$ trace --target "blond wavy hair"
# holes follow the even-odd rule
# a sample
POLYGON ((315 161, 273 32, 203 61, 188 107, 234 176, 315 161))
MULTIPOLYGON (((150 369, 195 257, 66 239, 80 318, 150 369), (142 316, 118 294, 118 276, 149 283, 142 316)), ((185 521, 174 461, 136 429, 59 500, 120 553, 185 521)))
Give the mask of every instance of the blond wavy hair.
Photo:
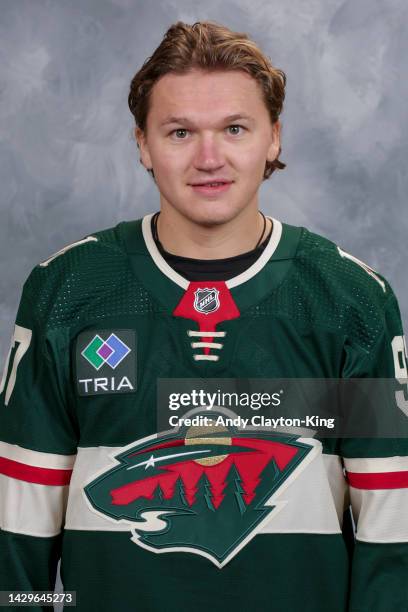
MULTIPOLYGON (((151 92, 154 85, 161 77, 170 72, 182 74, 194 69, 210 71, 219 70, 243 70, 259 83, 272 124, 277 121, 282 110, 285 94, 286 76, 283 71, 273 66, 269 58, 264 55, 256 44, 245 33, 235 32, 222 25, 212 21, 197 22, 191 25, 178 21, 167 30, 160 44, 131 80, 128 102, 129 108, 135 120, 136 125, 145 133, 151 92)), ((276 169, 284 169, 287 165, 278 159, 281 152, 281 146, 277 157, 273 162, 266 161, 263 180, 268 179, 276 169)), ((153 170, 147 170, 154 176, 153 170)))

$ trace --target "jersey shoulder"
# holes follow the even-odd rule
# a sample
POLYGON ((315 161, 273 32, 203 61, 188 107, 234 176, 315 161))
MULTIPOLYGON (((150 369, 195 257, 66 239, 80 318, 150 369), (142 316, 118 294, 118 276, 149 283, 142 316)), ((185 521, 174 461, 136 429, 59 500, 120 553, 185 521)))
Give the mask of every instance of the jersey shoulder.
POLYGON ((117 226, 97 231, 87 235, 77 241, 67 245, 34 267, 25 282, 19 310, 20 318, 24 319, 27 311, 36 318, 39 324, 54 327, 65 326, 79 319, 96 304, 107 299, 116 293, 116 299, 119 299, 118 286, 125 286, 137 282, 129 267, 119 223, 117 226))
POLYGON ((326 237, 302 227, 291 268, 284 281, 271 296, 270 312, 278 313, 290 318, 307 329, 312 329, 333 333, 359 346, 364 353, 369 353, 386 326, 387 308, 397 301, 390 284, 382 274, 326 237))
POLYGON ((46 259, 38 264, 38 267, 42 269, 50 269, 55 273, 56 271, 74 264, 85 265, 91 262, 94 255, 107 256, 120 252, 122 248, 121 234, 118 230, 121 224, 116 226, 93 232, 84 236, 78 240, 64 246, 59 250, 52 254, 46 259), (58 261, 58 263, 52 264, 58 261))
MULTIPOLYGON (((360 299, 362 303, 367 299, 373 307, 382 308, 384 304, 393 293, 391 286, 384 276, 368 264, 342 248, 333 241, 303 227, 296 254, 296 260, 299 268, 305 273, 309 272, 308 277, 309 282, 314 276, 316 283, 320 282, 327 293, 340 296, 345 300, 352 302, 356 305, 360 299)), ((318 290, 317 286, 312 282, 311 288, 318 290)))

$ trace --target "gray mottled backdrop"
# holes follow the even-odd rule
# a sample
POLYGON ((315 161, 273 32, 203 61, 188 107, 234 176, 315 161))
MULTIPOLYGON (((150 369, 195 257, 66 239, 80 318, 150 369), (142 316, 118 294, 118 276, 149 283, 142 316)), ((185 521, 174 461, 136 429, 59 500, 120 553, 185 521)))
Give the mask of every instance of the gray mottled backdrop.
POLYGON ((132 134, 132 118, 127 107, 128 85, 133 74, 160 41, 169 24, 179 19, 190 22, 209 18, 250 34, 288 77, 287 100, 283 116, 283 159, 288 167, 261 186, 262 210, 290 223, 304 225, 335 240, 343 248, 379 270, 389 279, 400 301, 405 327, 408 317, 407 170, 407 115, 408 83, 405 76, 408 53, 407 23, 408 5, 404 0, 288 0, 234 0, 207 0, 204 4, 187 0, 70 0, 0 0, 0 176, 1 180, 0 359, 5 357, 22 283, 34 265, 64 245, 94 231, 157 209, 159 196, 153 183, 140 164, 132 134))
POLYGON ((283 155, 288 167, 261 186, 262 210, 290 223, 304 225, 335 240, 341 246, 384 274, 393 286, 400 302, 405 328, 408 318, 407 171, 407 112, 408 86, 405 74, 408 52, 406 29, 408 6, 404 0, 297 0, 205 1, 205 9, 188 0, 70 0, 0 0, 0 168, 1 190, 0 269, 0 360, 4 360, 22 284, 31 267, 68 243, 124 219, 135 218, 158 208, 158 196, 154 184, 140 165, 132 132, 132 118, 127 107, 128 85, 133 74, 159 42, 170 24, 179 19, 189 22, 211 18, 239 31, 247 31, 288 75, 287 99, 283 117, 283 155))

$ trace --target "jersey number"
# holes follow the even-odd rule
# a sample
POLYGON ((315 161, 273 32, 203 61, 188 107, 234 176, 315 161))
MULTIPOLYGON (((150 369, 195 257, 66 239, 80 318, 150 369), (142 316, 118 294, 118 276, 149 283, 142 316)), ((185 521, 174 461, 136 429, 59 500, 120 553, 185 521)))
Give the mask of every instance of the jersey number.
MULTIPOLYGON (((394 337, 391 344, 393 353, 394 360, 395 376, 399 383, 406 386, 408 391, 407 350, 404 335, 394 337)), ((399 408, 403 411, 406 416, 408 416, 408 399, 406 398, 403 390, 396 391, 396 401, 399 408)))
POLYGON ((32 330, 20 326, 16 324, 15 327, 10 349, 6 361, 1 382, 0 383, 0 394, 3 393, 5 387, 13 349, 17 346, 13 356, 12 365, 6 389, 4 403, 7 407, 15 385, 18 366, 23 356, 29 348, 32 336, 32 330))

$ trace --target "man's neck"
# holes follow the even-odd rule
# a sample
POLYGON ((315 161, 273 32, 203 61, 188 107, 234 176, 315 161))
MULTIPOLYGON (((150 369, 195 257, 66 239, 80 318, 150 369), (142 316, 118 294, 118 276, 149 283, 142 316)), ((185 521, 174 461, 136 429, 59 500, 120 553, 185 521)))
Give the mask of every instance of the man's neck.
POLYGON ((262 240, 266 238, 271 228, 272 223, 268 218, 265 225, 264 219, 257 209, 243 211, 240 215, 228 222, 211 226, 203 225, 191 221, 176 211, 163 207, 157 220, 157 231, 160 242, 166 251, 175 255, 206 260, 220 259, 235 256, 252 250, 262 240))

